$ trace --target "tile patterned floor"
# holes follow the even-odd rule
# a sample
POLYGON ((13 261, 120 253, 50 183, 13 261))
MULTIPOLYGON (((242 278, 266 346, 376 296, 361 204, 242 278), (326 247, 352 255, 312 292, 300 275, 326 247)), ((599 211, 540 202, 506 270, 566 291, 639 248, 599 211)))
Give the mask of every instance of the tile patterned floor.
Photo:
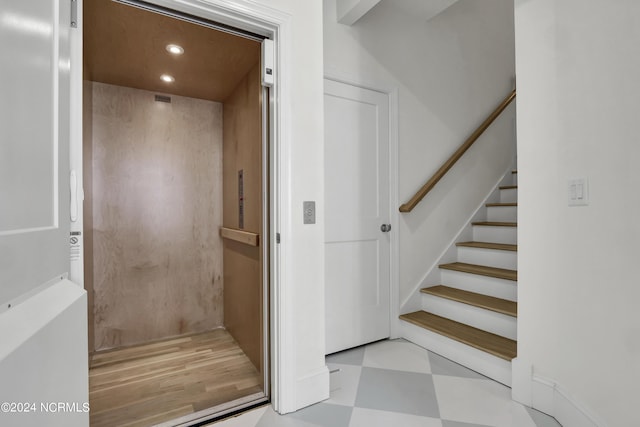
POLYGON ((330 399, 323 402, 284 416, 276 414, 269 405, 215 424, 216 427, 453 427, 562 427, 553 418, 512 401, 510 389, 481 375, 404 340, 390 340, 376 343, 328 356, 327 363, 331 370, 340 369, 338 388, 333 384, 330 399))

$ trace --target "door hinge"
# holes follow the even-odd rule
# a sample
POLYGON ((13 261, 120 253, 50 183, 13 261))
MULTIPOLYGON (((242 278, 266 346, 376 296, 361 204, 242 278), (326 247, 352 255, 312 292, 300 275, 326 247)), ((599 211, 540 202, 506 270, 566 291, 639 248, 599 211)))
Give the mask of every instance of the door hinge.
POLYGON ((71 5, 70 12, 70 24, 71 28, 77 28, 78 26, 78 1, 76 0, 70 0, 70 7, 71 5))
POLYGON ((276 233, 276 243, 279 244, 280 244, 281 236, 280 238, 280 233, 276 233))

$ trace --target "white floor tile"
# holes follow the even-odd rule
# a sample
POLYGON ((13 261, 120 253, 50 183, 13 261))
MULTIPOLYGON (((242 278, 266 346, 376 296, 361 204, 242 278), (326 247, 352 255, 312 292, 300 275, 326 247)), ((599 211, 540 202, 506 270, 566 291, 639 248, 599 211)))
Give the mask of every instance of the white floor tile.
POLYGON ((384 341, 368 345, 365 350, 363 366, 370 367, 413 372, 424 373, 431 373, 428 351, 412 343, 401 341, 384 341))
MULTIPOLYGON (((348 406, 328 404, 323 402, 318 404, 310 406, 284 416, 283 418, 299 420, 314 426, 323 427, 348 427, 350 420, 353 408, 348 406)), ((261 423, 258 427, 263 427, 261 423)), ((280 423, 276 426, 280 427, 280 423)), ((295 427, 299 427, 296 423, 295 427)))
POLYGON ((493 381, 434 375, 433 380, 442 419, 500 427, 536 427, 523 406, 511 401, 511 389, 493 381))
POLYGON ((271 406, 261 407, 238 416, 212 425, 216 427, 426 427, 463 426, 516 427, 536 427, 536 423, 525 407, 511 400, 511 389, 459 366, 450 361, 432 354, 432 361, 427 351, 411 343, 401 340, 374 343, 363 348, 330 356, 326 360, 331 369, 338 368, 340 388, 331 392, 330 399, 321 403, 284 416, 277 414, 271 406))
POLYGON ((340 369, 340 372, 333 375, 338 375, 339 388, 336 390, 331 392, 329 400, 324 401, 327 403, 350 406, 354 406, 356 397, 362 368, 358 366, 337 364, 329 363, 329 369, 340 369))
POLYGON ((387 427, 391 426, 400 427, 442 427, 442 422, 438 419, 411 415, 391 412, 360 408, 354 408, 352 413, 351 420, 349 427, 387 427))
POLYGON ((437 418, 439 413, 434 385, 430 374, 387 369, 363 367, 362 371, 355 404, 357 407, 409 414, 419 416, 437 418))

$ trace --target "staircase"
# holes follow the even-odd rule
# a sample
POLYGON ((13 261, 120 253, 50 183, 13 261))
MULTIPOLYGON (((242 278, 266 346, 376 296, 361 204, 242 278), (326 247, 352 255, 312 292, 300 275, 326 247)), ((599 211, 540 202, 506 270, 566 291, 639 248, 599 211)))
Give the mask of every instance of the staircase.
POLYGON ((509 386, 511 385, 511 361, 517 353, 517 170, 506 175, 494 196, 489 198, 497 201, 485 205, 486 221, 471 222, 473 240, 456 243, 456 262, 448 262, 439 265, 441 283, 435 283, 421 290, 421 310, 400 315, 403 336, 413 342, 509 386))

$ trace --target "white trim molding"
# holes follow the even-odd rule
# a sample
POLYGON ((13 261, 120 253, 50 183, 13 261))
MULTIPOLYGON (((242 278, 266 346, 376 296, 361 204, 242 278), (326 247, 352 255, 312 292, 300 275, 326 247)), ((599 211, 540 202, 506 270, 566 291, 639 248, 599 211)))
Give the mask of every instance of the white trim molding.
POLYGON ((532 407, 532 387, 531 380, 533 372, 531 364, 523 361, 522 357, 518 357, 512 360, 512 399, 529 407, 532 407))
POLYGON ((296 397, 296 408, 303 408, 327 399, 329 398, 330 382, 330 377, 328 368, 325 365, 323 368, 316 372, 298 379, 296 388, 299 392, 296 397))
POLYGON ((400 238, 399 213, 398 206, 400 206, 398 189, 399 183, 399 173, 398 169, 399 161, 399 91, 397 87, 386 91, 389 97, 389 159, 390 221, 393 227, 392 231, 391 240, 390 288, 391 294, 390 302, 391 306, 390 315, 390 332, 392 340, 401 337, 399 314, 400 316, 400 291, 399 287, 400 279, 400 261, 399 256, 400 238))
POLYGON ((555 418, 565 427, 609 427, 603 420, 599 419, 596 415, 564 388, 560 385, 548 379, 533 374, 532 381, 533 385, 532 390, 532 401, 533 407, 547 413, 555 418))
POLYGON ((533 373, 532 365, 517 358, 513 360, 513 387, 512 396, 513 400, 540 411, 553 417, 564 427, 610 427, 585 405, 573 396, 566 388, 552 380, 533 373))

